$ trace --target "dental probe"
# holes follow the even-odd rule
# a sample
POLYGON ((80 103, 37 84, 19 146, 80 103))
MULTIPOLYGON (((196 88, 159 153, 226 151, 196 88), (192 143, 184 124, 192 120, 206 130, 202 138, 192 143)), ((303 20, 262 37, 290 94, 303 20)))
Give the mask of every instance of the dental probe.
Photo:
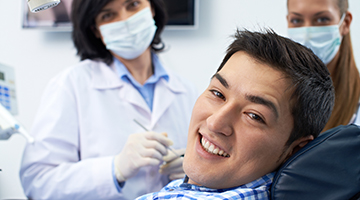
MULTIPOLYGON (((150 131, 145 127, 139 122, 135 119, 133 119, 135 123, 136 123, 146 131, 150 131)), ((170 147, 168 145, 167 149, 168 147, 168 150, 172 151, 177 157, 184 157, 179 155, 174 151, 176 150, 174 150, 170 147)))

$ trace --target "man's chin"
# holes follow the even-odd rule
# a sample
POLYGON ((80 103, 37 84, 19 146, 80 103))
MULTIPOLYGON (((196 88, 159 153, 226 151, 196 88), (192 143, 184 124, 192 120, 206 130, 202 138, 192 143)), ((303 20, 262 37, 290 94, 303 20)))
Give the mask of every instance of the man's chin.
POLYGON ((188 171, 190 172, 185 174, 189 177, 188 182, 190 184, 191 184, 208 188, 215 189, 226 189, 239 186, 242 185, 239 183, 231 182, 231 180, 229 180, 229 178, 224 177, 222 178, 209 175, 205 176, 201 174, 207 174, 203 171, 204 172, 200 173, 193 171, 188 171))
POLYGON ((217 181, 213 181, 215 180, 211 178, 208 177, 210 176, 204 176, 205 173, 201 173, 193 171, 188 172, 190 173, 186 173, 186 174, 188 177, 189 178, 188 183, 193 185, 202 186, 209 188, 219 189, 218 186, 217 181))
POLYGON ((201 175, 200 176, 202 175, 201 171, 199 171, 198 166, 189 165, 187 164, 189 160, 188 160, 185 155, 183 163, 183 168, 185 173, 189 179, 188 182, 190 184, 201 186, 201 184, 194 180, 198 180, 201 179, 197 176, 201 175))
POLYGON ((231 188, 223 184, 213 180, 214 179, 207 179, 195 181, 196 180, 198 179, 196 179, 194 180, 189 177, 189 179, 188 183, 191 184, 201 186, 208 188, 215 189, 224 189, 231 188))
POLYGON ((202 185, 194 181, 190 178, 189 179, 188 183, 194 185, 202 186, 202 185))

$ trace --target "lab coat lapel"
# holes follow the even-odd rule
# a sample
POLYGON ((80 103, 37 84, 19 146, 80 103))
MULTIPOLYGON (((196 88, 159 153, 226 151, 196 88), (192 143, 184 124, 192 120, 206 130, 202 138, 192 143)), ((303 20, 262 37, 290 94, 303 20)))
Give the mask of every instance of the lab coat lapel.
POLYGON ((109 66, 101 62, 99 62, 91 66, 91 73, 92 81, 91 83, 93 88, 98 89, 109 89, 113 88, 122 87, 123 84, 117 76, 115 72, 114 67, 113 65, 109 66))
POLYGON ((144 110, 145 112, 149 114, 150 117, 151 113, 150 109, 145 101, 138 91, 131 85, 128 83, 124 83, 124 87, 120 89, 120 93, 119 94, 121 99, 125 101, 127 101, 135 106, 144 110))
POLYGON ((99 89, 105 89, 120 88, 120 90, 119 95, 121 99, 130 103, 142 109, 151 116, 150 115, 151 112, 145 101, 136 89, 131 85, 130 84, 123 81, 118 77, 115 71, 115 67, 113 63, 111 66, 109 66, 104 64, 100 62, 98 65, 96 65, 92 66, 92 84, 94 88, 99 89))
POLYGON ((176 95, 186 92, 186 91, 183 85, 178 81, 174 75, 171 75, 171 72, 168 72, 170 78, 168 83, 165 79, 160 79, 158 83, 156 84, 154 96, 153 107, 151 126, 151 128, 153 128, 160 118, 162 116, 163 116, 166 111, 176 99, 176 95))
POLYGON ((155 88, 154 98, 153 105, 153 111, 152 115, 151 128, 153 128, 159 119, 168 108, 174 100, 175 98, 175 93, 168 88, 164 79, 161 79, 158 83, 155 88))

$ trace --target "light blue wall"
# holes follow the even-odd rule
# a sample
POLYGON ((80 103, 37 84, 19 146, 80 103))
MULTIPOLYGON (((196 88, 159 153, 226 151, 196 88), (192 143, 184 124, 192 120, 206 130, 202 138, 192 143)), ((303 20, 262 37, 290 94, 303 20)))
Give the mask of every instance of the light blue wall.
MULTIPOLYGON (((286 0, 200 0, 200 24, 197 30, 178 31, 168 30, 164 32, 163 39, 170 49, 160 56, 166 65, 187 78, 195 84, 199 91, 203 91, 207 86, 210 78, 217 68, 223 58, 226 48, 231 41, 231 36, 237 27, 244 27, 254 31, 262 27, 270 27, 282 35, 286 35, 286 0)), ((51 78, 65 68, 78 62, 76 55, 69 32, 46 32, 38 30, 22 30, 21 25, 22 20, 21 15, 22 7, 26 0, 0 0, 0 57, 0 63, 15 67, 19 114, 15 117, 28 129, 31 128, 40 101, 41 95, 46 85, 51 78)), ((24 198, 18 176, 21 155, 26 141, 21 136, 13 136, 9 141, 0 141, 0 190, 0 199, 9 198, 24 198)), ((354 19, 351 29, 352 38, 358 67, 360 66, 360 37, 353 37, 360 35, 360 0, 349 0, 354 19)))

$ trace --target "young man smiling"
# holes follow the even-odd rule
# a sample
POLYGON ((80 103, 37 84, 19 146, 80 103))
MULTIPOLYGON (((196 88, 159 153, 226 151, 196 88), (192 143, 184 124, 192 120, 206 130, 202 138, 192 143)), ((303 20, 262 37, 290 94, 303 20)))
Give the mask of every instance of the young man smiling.
POLYGON ((184 180, 177 180, 170 183, 159 192, 143 196, 138 199, 268 199, 270 186, 276 169, 296 151, 318 136, 330 116, 334 102, 334 89, 326 66, 308 49, 288 39, 282 37, 270 30, 263 32, 252 32, 246 31, 236 31, 235 40, 229 47, 228 52, 205 92, 199 97, 194 107, 188 134, 188 141, 183 165, 186 176, 184 180))

